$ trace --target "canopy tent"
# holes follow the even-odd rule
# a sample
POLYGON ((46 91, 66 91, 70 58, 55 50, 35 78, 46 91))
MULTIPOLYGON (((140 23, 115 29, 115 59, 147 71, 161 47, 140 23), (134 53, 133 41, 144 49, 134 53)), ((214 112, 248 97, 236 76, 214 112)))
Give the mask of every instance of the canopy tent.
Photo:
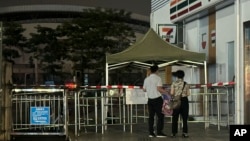
MULTIPOLYGON (((205 75, 206 77, 206 54, 204 53, 199 53, 186 50, 183 49, 167 42, 162 39, 152 28, 150 28, 143 38, 130 47, 123 51, 118 53, 112 54, 106 56, 106 85, 108 85, 108 78, 109 70, 118 68, 123 67, 129 64, 132 64, 139 67, 144 67, 148 68, 150 66, 154 63, 157 63, 159 67, 176 64, 183 65, 204 65, 205 75)), ((205 76, 205 80, 207 83, 207 80, 205 76)))
MULTIPOLYGON (((133 45, 129 47, 125 50, 121 52, 113 54, 110 54, 106 56, 106 86, 110 85, 109 84, 109 70, 120 68, 129 65, 136 65, 134 66, 149 68, 153 63, 157 63, 159 67, 163 67, 169 65, 193 65, 191 66, 203 65, 204 67, 204 76, 205 84, 207 84, 207 73, 206 58, 206 54, 204 53, 199 53, 186 50, 180 48, 163 40, 154 30, 150 28, 143 38, 137 42, 133 45)), ((204 89, 204 93, 207 93, 207 88, 205 85, 204 89)), ((208 103, 204 105, 206 110, 208 106, 208 103)), ((205 123, 205 127, 208 127, 208 123, 205 123)), ((209 98, 205 97, 205 101, 209 100, 207 99, 209 98)), ((208 116, 208 112, 206 112, 205 115, 208 116)))

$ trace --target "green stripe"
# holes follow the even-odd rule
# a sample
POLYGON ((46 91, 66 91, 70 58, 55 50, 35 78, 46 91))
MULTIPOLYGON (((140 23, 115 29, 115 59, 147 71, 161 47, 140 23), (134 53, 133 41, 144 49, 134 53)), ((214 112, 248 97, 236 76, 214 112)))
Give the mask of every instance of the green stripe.
POLYGON ((177 10, 179 10, 187 6, 188 5, 188 1, 187 0, 181 3, 182 4, 177 5, 177 10))
POLYGON ((189 4, 191 4, 197 1, 198 0, 189 0, 189 4))
POLYGON ((199 0, 187 0, 183 2, 174 7, 173 6, 170 10, 170 14, 171 14, 189 5, 190 4, 194 3, 195 2, 199 0))
POLYGON ((176 6, 170 9, 170 14, 171 14, 177 11, 176 6))

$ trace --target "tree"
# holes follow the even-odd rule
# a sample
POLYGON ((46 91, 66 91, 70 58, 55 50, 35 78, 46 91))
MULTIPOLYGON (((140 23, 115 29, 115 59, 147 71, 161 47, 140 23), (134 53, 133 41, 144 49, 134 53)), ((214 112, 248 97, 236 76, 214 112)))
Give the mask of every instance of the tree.
POLYGON ((30 60, 32 64, 34 59, 37 59, 41 65, 41 69, 47 74, 47 80, 54 80, 55 75, 56 76, 62 76, 62 72, 61 71, 64 59, 67 58, 67 52, 66 48, 62 42, 58 39, 59 35, 56 29, 54 29, 47 27, 43 27, 39 25, 35 27, 37 31, 37 33, 30 33, 31 37, 29 41, 29 44, 27 52, 32 53, 33 53, 33 55, 30 59, 30 60))
POLYGON ((26 37, 24 37, 23 33, 25 30, 19 23, 15 22, 4 22, 3 25, 3 59, 14 63, 14 60, 12 59, 18 58, 22 55, 19 53, 23 53, 23 51, 26 46, 27 41, 26 37))
POLYGON ((95 70, 96 74, 100 74, 100 78, 103 78, 103 72, 105 72, 105 63, 106 53, 114 53, 119 52, 123 50, 128 47, 131 42, 135 37, 132 27, 127 24, 131 19, 131 13, 127 12, 123 10, 107 9, 95 8, 97 9, 87 9, 83 10, 81 17, 71 20, 73 21, 63 23, 59 28, 62 34, 66 36, 66 40, 65 40, 70 48, 70 52, 72 56, 71 59, 75 64, 73 69, 81 71, 82 76, 81 80, 84 80, 83 75, 86 70, 95 70))

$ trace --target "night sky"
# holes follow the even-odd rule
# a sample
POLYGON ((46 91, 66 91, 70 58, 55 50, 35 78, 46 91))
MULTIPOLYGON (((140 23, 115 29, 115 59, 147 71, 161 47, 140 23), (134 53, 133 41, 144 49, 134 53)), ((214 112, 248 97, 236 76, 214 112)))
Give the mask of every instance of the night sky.
POLYGON ((69 5, 73 5, 91 7, 102 7, 107 8, 124 9, 129 12, 130 12, 138 14, 145 16, 150 16, 150 10, 151 8, 150 3, 151 5, 151 0, 0 0, 0 13, 7 12, 11 11, 13 6, 36 5, 50 4, 61 5, 65 4, 69 5))

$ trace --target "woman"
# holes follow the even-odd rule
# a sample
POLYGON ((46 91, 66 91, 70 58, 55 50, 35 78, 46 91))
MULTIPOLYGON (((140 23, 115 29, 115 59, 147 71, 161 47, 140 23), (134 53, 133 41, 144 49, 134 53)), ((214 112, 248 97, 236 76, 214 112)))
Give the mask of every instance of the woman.
POLYGON ((185 75, 184 71, 180 70, 179 70, 172 74, 176 77, 177 77, 177 80, 172 83, 171 88, 171 95, 181 95, 181 105, 179 109, 175 109, 173 110, 172 119, 172 137, 176 137, 176 135, 178 132, 178 123, 179 115, 181 115, 183 123, 182 136, 186 138, 189 137, 188 134, 188 129, 187 120, 188 122, 189 109, 188 96, 190 95, 189 86, 183 79, 185 75))

